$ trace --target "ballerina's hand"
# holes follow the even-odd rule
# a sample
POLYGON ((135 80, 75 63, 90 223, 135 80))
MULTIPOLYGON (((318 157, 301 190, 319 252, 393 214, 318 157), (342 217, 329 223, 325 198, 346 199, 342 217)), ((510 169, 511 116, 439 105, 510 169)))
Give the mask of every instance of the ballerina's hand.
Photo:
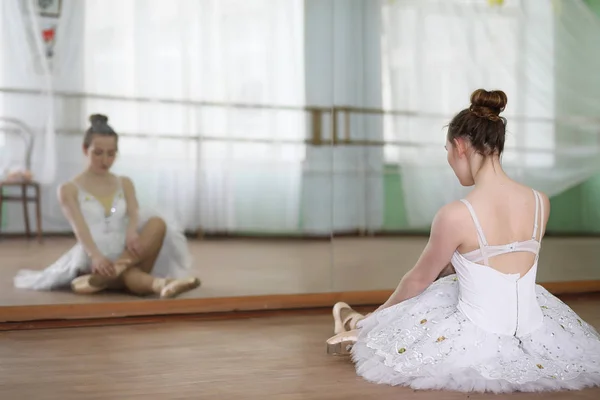
POLYGON ((143 251, 143 247, 141 243, 141 241, 137 232, 131 232, 133 233, 128 233, 126 240, 126 244, 127 250, 137 257, 141 257, 143 251))
POLYGON ((115 275, 114 267, 112 262, 103 256, 97 256, 92 258, 92 272, 95 274, 108 277, 111 277, 115 275))

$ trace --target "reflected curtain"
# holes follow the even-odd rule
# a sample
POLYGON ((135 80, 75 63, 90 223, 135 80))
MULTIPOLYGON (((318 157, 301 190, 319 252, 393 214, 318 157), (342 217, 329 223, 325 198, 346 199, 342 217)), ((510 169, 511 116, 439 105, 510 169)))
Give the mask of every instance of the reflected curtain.
POLYGON ((295 232, 299 226, 302 161, 304 157, 305 116, 301 109, 304 104, 303 68, 303 10, 301 1, 188 0, 169 3, 158 0, 116 1, 86 0, 85 87, 88 93, 166 100, 138 102, 86 99, 85 115, 97 111, 107 113, 118 130, 145 136, 123 138, 118 170, 135 178, 139 185, 140 197, 149 206, 166 208, 189 229, 200 227, 203 231, 230 232, 295 232))
POLYGON ((40 183, 49 184, 55 179, 56 169, 55 126, 55 106, 52 94, 55 82, 61 78, 52 72, 52 60, 46 56, 47 48, 43 38, 43 31, 51 31, 58 19, 40 16, 33 0, 9 0, 0 3, 0 80, 0 87, 7 90, 0 92, 0 179, 11 171, 31 169, 40 183), (27 143, 32 133, 33 153, 31 159, 27 160, 27 143), (17 87, 29 92, 25 94, 11 91, 17 87))
POLYGON ((384 121, 384 136, 389 143, 385 149, 386 162, 398 166, 405 212, 405 226, 409 229, 427 229, 435 213, 442 205, 463 196, 468 189, 460 187, 446 163, 444 127, 455 113, 469 105, 469 95, 475 88, 502 89, 507 93, 509 101, 504 116, 508 119, 506 148, 503 163, 511 177, 554 196, 586 180, 600 169, 600 148, 597 141, 600 85, 597 73, 600 63, 600 43, 596 39, 600 34, 598 20, 582 1, 554 2, 543 0, 507 0, 498 6, 491 6, 488 2, 471 0, 421 1, 396 0, 382 2, 382 59, 384 108, 395 112, 384 121))
MULTIPOLYGON (((109 116, 109 123, 121 134, 116 172, 130 177, 135 181, 141 205, 162 211, 188 229, 222 233, 297 233, 301 228, 302 169, 305 158, 306 119, 304 96, 303 1, 244 0, 183 0, 172 2, 157 0, 99 0, 65 1, 59 29, 70 34, 58 37, 54 73, 71 79, 55 79, 57 106, 63 116, 57 123, 58 159, 57 183, 68 179, 82 168, 81 142, 89 114, 102 113, 109 116)), ((45 212, 46 230, 68 230, 53 195, 45 197, 51 211, 45 212)))
MULTIPOLYGON (((78 118, 78 108, 71 108, 74 104, 54 96, 55 91, 80 88, 82 70, 78 55, 78 43, 80 36, 71 34, 81 30, 82 2, 63 0, 60 15, 41 16, 37 7, 37 2, 32 0, 7 0, 0 2, 0 109, 0 179, 12 170, 31 169, 36 180, 42 184, 42 211, 45 227, 52 226, 56 227, 67 226, 62 218, 55 218, 61 213, 56 201, 56 181, 65 175, 65 168, 60 166, 59 158, 67 157, 74 152, 65 151, 57 135, 59 127, 67 126, 69 119, 75 114, 78 118), (24 124, 33 132, 33 143, 30 166, 26 164, 26 143, 20 138, 18 125, 14 121, 24 124), (54 44, 66 42, 71 45, 58 48, 54 44), (49 58, 48 51, 53 53, 49 58)), ((3 210, 3 231, 23 230, 22 211, 17 203, 6 204, 3 210)))
POLYGON ((336 141, 328 152, 320 154, 331 164, 332 173, 328 191, 331 196, 331 223, 334 233, 362 233, 380 230, 383 224, 384 185, 383 172, 383 147, 356 144, 369 141, 381 142, 383 135, 381 115, 361 113, 355 110, 372 109, 381 109, 382 105, 380 26, 381 28, 381 6, 379 1, 363 0, 307 0, 307 28, 321 33, 322 42, 318 45, 311 43, 313 50, 321 49, 318 61, 324 68, 314 69, 308 86, 310 99, 327 98, 335 108, 336 114, 333 118, 336 141), (330 78, 326 85, 315 87, 315 77, 326 68, 330 78))

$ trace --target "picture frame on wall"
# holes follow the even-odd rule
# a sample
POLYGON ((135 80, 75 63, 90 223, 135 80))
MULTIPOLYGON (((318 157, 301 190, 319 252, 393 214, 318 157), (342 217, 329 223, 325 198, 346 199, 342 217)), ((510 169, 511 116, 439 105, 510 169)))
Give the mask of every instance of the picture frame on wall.
POLYGON ((61 8, 62 4, 62 0, 35 0, 36 7, 39 15, 45 17, 49 17, 56 18, 60 17, 61 8))

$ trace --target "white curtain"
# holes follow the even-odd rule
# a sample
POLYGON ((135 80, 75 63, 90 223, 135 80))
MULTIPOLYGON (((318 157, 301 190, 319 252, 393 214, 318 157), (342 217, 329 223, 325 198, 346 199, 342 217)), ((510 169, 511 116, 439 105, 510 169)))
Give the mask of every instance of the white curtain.
MULTIPOLYGON (((56 199, 56 185, 62 179, 67 179, 74 173, 69 168, 69 161, 80 147, 66 148, 57 135, 58 127, 67 126, 70 118, 79 116, 73 103, 54 95, 55 91, 77 89, 82 70, 79 62, 77 47, 72 45, 80 39, 80 35, 73 35, 81 25, 81 3, 77 1, 62 0, 62 12, 58 15, 40 16, 36 1, 7 0, 0 3, 0 179, 12 170, 21 170, 31 167, 34 179, 41 183, 43 227, 55 230, 70 229, 61 214, 56 199), (26 164, 26 144, 18 135, 19 124, 24 124, 33 131, 33 149, 30 166, 26 164), (44 31, 55 31, 54 39, 51 44, 44 41, 44 31), (69 46, 56 47, 55 44, 69 42, 69 46), (47 50, 53 51, 53 56, 47 57, 47 50)), ((16 202, 4 206, 2 231, 23 231, 22 211, 16 202)))
MULTIPOLYGON (((72 78, 55 87, 58 107, 63 109, 62 119, 57 121, 59 165, 55 185, 77 173, 83 166, 81 144, 89 113, 104 113, 120 135, 120 156, 114 168, 117 173, 129 176, 135 181, 142 206, 160 209, 189 230, 201 229, 208 232, 297 233, 301 227, 302 168, 305 157, 306 115, 304 109, 304 20, 302 0, 181 0, 170 2, 159 0, 64 0, 59 30, 69 34, 57 38, 54 74, 72 78)), ((46 230, 67 230, 68 226, 62 218, 55 200, 47 198, 51 212, 45 212, 46 230)))
MULTIPOLYGON (((19 118, 37 129, 33 171, 47 183, 44 193, 45 230, 69 230, 54 197, 57 184, 70 178, 82 168, 81 141, 89 113, 107 113, 114 128, 122 134, 116 171, 134 178, 143 205, 163 209, 188 229, 200 228, 208 232, 315 233, 384 229, 391 198, 384 180, 394 164, 402 183, 401 193, 408 229, 427 229, 438 207, 465 194, 445 162, 445 127, 454 113, 467 106, 470 92, 479 87, 503 89, 508 95, 508 138, 504 164, 514 177, 552 195, 580 183, 599 169, 598 123, 600 90, 600 28, 597 19, 582 1, 506 0, 496 7, 484 0, 180 0, 172 3, 159 0, 64 0, 57 30, 55 53, 47 70, 41 67, 39 43, 33 43, 31 33, 53 21, 43 18, 32 21, 31 1, 7 0, 1 2, 0 115, 19 118), (338 115, 336 137, 353 141, 354 145, 306 146, 309 128, 303 105, 384 109, 391 112, 386 117, 358 112, 338 115), (52 88, 56 96, 35 94, 52 88), (51 150, 55 131, 56 151, 51 150), (355 145, 358 140, 372 145, 355 145)), ((18 144, 0 134, 0 169, 18 144)), ((331 120, 323 113, 322 128, 325 142, 330 139, 331 120)), ((20 218, 9 219, 9 228, 19 229, 20 218)))
POLYGON ((381 2, 382 18, 382 59, 384 108, 396 113, 385 120, 384 136, 389 143, 385 150, 386 162, 399 165, 408 226, 411 230, 427 228, 437 210, 444 204, 459 198, 468 190, 460 187, 446 163, 444 146, 446 132, 443 128, 455 113, 469 106, 469 93, 478 88, 503 89, 509 98, 505 116, 508 120, 506 151, 502 162, 513 177, 552 196, 583 181, 600 169, 600 149, 597 138, 599 125, 593 118, 599 114, 600 81, 597 72, 600 67, 600 26, 583 1, 555 2, 547 0, 506 0, 496 7, 484 0, 395 0, 381 2))
POLYGON ((371 115, 346 111, 350 109, 380 109, 382 105, 380 33, 381 14, 379 1, 363 0, 306 0, 307 14, 307 29, 313 33, 313 39, 308 43, 314 57, 307 60, 307 67, 318 65, 309 76, 307 88, 310 101, 325 105, 329 102, 337 110, 335 134, 338 141, 329 150, 312 151, 311 155, 330 165, 332 177, 323 191, 331 196, 331 206, 330 223, 335 233, 379 230, 383 222, 383 151, 381 146, 347 145, 346 141, 381 141, 383 133, 381 115, 371 115))
POLYGON ((0 3, 0 89, 0 136, 0 179, 13 170, 31 169, 37 181, 46 185, 54 182, 56 171, 55 128, 56 108, 52 92, 60 77, 54 74, 52 68, 52 60, 46 57, 46 45, 43 39, 43 31, 54 27, 59 19, 39 16, 35 1, 29 0, 8 0, 0 3), (32 165, 27 165, 27 142, 29 133, 33 134, 33 154, 30 161, 32 165))
POLYGON ((100 112, 110 115, 110 121, 117 131, 145 136, 122 138, 118 170, 135 178, 140 188, 140 198, 149 206, 166 208, 189 229, 201 228, 205 231, 295 232, 299 226, 301 183, 301 167, 304 156, 305 127, 303 65, 303 14, 302 1, 187 0, 174 2, 155 0, 120 1, 86 0, 85 57, 85 92, 96 94, 149 99, 141 102, 85 99, 85 113, 100 112))

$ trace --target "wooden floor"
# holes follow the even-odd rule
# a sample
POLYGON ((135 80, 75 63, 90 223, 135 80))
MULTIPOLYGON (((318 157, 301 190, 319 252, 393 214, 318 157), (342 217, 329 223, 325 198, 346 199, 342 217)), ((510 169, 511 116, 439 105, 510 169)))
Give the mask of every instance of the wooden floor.
MULTIPOLYGON (((600 388, 576 392, 536 394, 494 395, 430 392, 416 392, 409 389, 370 384, 357 377, 349 359, 326 356, 324 341, 331 335, 332 325, 329 310, 318 310, 268 317, 230 320, 170 322, 161 324, 2 332, 0 344, 0 399, 78 399, 279 399, 283 400, 346 399, 420 399, 469 400, 492 399, 600 399, 600 388)), ((562 298, 587 321, 600 328, 600 295, 562 298)))

